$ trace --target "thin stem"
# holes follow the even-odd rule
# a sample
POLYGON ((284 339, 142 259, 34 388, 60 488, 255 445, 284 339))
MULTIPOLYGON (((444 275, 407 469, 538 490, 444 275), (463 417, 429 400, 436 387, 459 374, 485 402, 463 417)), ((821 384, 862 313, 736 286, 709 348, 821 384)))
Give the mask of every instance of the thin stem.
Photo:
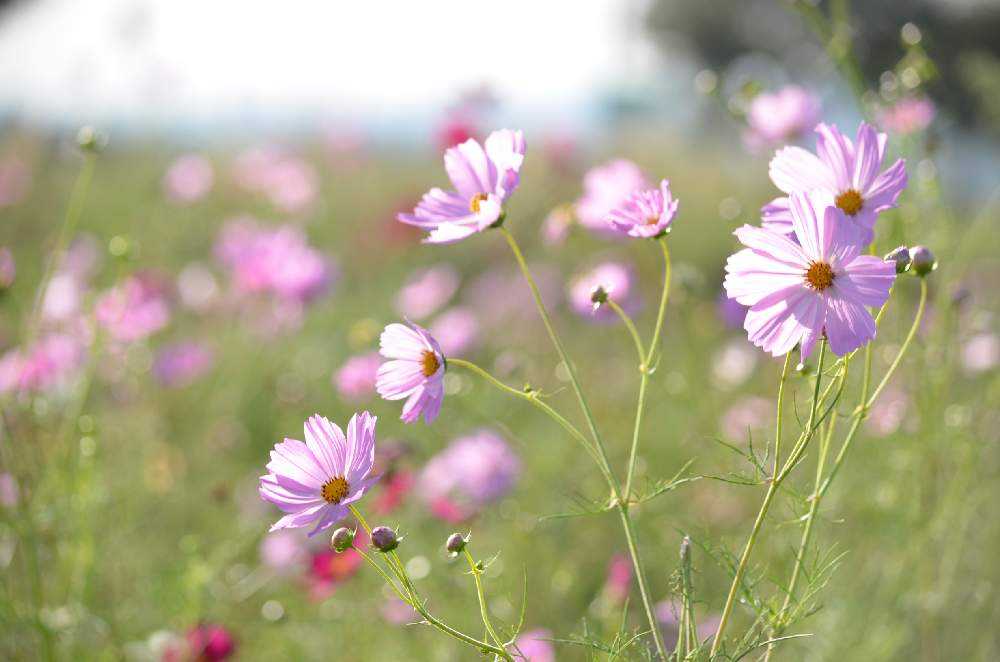
POLYGON ((604 305, 609 306, 620 318, 628 331, 636 349, 638 358, 640 363, 639 371, 644 372, 643 370, 646 358, 646 354, 640 337, 637 329, 632 319, 615 301, 608 299, 604 305))
POLYGON ((671 276, 671 265, 669 252, 665 238, 661 237, 658 241, 662 249, 664 261, 664 281, 653 337, 647 353, 640 366, 640 382, 634 427, 627 468, 624 495, 625 500, 631 499, 631 491, 637 459, 637 452, 646 397, 649 377, 653 368, 653 357, 657 351, 669 295, 671 276))
POLYGON ((917 312, 913 323, 898 353, 881 381, 869 399, 865 404, 866 411, 881 393, 896 370, 917 332, 925 310, 928 290, 927 283, 925 278, 920 278, 920 297, 917 312))
POLYGON ((777 413, 775 427, 775 438, 774 459, 772 472, 772 476, 776 476, 778 472, 782 434, 784 395, 788 372, 791 362, 792 352, 786 354, 780 378, 777 399, 777 413))
POLYGON ((597 428, 595 420, 589 405, 583 393, 576 370, 555 330, 536 284, 531 274, 526 261, 514 237, 506 227, 499 228, 507 241, 528 284, 540 316, 551 340, 561 360, 567 369, 573 389, 590 431, 599 460, 599 467, 604 475, 611 492, 612 500, 619 512, 622 523, 645 613, 654 641, 658 656, 662 660, 667 660, 667 654, 653 606, 646 576, 639 552, 634 529, 628 510, 627 495, 623 499, 620 483, 611 470, 603 440, 597 428))
POLYGON ((84 158, 84 163, 78 175, 68 201, 67 208, 51 257, 48 261, 36 294, 24 339, 26 343, 33 339, 39 320, 42 305, 50 280, 61 266, 65 251, 69 242, 76 230, 93 174, 96 157, 90 153, 85 153, 84 158))
MULTIPOLYGON (((781 473, 773 477, 769 484, 768 489, 740 558, 712 644, 709 657, 714 657, 721 645, 724 632, 730 616, 748 564, 749 559, 757 540, 760 529, 781 483, 788 474, 801 450, 796 449, 790 457, 781 473)), ((819 397, 826 347, 825 337, 821 343, 813 395, 810 408, 810 413, 806 430, 808 434, 807 439, 812 435, 819 397)))
POLYGON ((489 617, 486 599, 481 579, 482 570, 476 563, 466 547, 463 551, 476 585, 477 595, 480 607, 481 618, 488 634, 497 645, 502 647, 504 642, 496 633, 489 617))

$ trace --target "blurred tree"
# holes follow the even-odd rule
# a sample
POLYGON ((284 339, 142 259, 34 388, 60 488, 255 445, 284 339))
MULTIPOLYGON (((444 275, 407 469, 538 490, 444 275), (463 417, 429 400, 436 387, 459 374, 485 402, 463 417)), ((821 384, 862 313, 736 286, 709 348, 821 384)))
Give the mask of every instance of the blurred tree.
POLYGON ((880 76, 907 55, 907 48, 900 31, 907 22, 916 26, 919 43, 937 67, 938 77, 927 87, 935 102, 961 123, 1000 129, 1000 110, 996 92, 1000 87, 1000 5, 996 0, 877 0, 853 3, 821 1, 809 4, 792 0, 744 0, 736 3, 725 0, 653 0, 646 17, 647 29, 665 52, 676 52, 677 46, 686 47, 709 67, 722 71, 736 59, 755 53, 766 53, 799 74, 800 66, 795 56, 803 43, 819 43, 800 14, 799 8, 830 14, 831 5, 849 6, 854 51, 867 86, 877 90, 880 76))

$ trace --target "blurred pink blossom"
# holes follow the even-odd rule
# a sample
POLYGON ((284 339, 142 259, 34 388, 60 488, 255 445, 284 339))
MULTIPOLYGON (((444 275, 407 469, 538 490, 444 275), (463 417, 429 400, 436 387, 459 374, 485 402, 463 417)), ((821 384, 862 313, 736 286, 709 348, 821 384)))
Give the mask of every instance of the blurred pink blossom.
POLYGON ((459 287, 460 279, 458 272, 447 263, 415 271, 397 295, 395 302, 396 309, 399 314, 410 319, 420 320, 432 314, 449 301, 459 287))
POLYGON ((551 641, 552 637, 551 631, 541 628, 524 631, 517 637, 516 644, 512 653, 516 660, 520 660, 524 662, 555 662, 555 650, 551 641))
POLYGON ((592 296, 598 287, 602 288, 607 294, 608 299, 615 301, 630 316, 640 308, 640 300, 635 287, 635 276, 632 268, 622 263, 614 262, 607 262, 598 265, 589 271, 573 278, 569 287, 569 299, 572 309, 583 318, 592 321, 607 323, 613 323, 619 319, 616 313, 608 306, 595 307, 592 296))
POLYGON ((628 596, 631 587, 633 575, 632 563, 627 555, 619 553, 613 555, 608 563, 605 583, 603 591, 606 598, 614 604, 622 604, 628 596))
POLYGON ((333 375, 333 383, 338 393, 343 400, 358 401, 373 395, 375 391, 376 376, 381 360, 378 352, 373 351, 366 354, 351 357, 333 375))
POLYGON ((178 388, 189 385, 208 372, 214 364, 215 356, 213 351, 200 343, 188 341, 173 344, 161 348, 153 365, 153 373, 160 383, 167 387, 178 388))
POLYGON ((773 93, 766 92, 758 94, 751 102, 747 115, 748 129, 744 135, 745 144, 752 151, 770 148, 794 140, 812 129, 821 120, 821 106, 818 97, 809 91, 797 85, 788 85, 773 93))
POLYGON ((148 272, 140 272, 129 277, 101 296, 95 304, 95 316, 100 325, 105 329, 113 340, 126 343, 143 339, 164 328, 169 322, 171 315, 166 289, 163 282, 157 277, 148 272))
POLYGON ((448 309, 439 315, 430 327, 430 334, 437 339, 443 351, 446 356, 457 356, 465 353, 475 346, 479 339, 480 326, 475 314, 470 308, 458 306, 448 309))
POLYGON ((308 556, 302 536, 291 530, 279 530, 264 536, 259 547, 259 553, 262 563, 273 571, 282 574, 288 574, 304 564, 308 556))
POLYGON ((162 184, 165 194, 169 200, 176 203, 185 204, 196 202, 208 194, 214 184, 214 171, 212 165, 204 156, 197 154, 187 154, 177 158, 170 166, 164 176, 162 184))
POLYGON ((748 396, 737 401, 722 415, 721 428, 723 433, 727 439, 738 440, 747 440, 748 429, 755 437, 761 432, 762 428, 770 423, 774 414, 772 401, 758 396, 748 396))
POLYGON ((981 333, 971 337, 963 346, 961 352, 961 359, 964 370, 970 374, 985 372, 994 369, 1000 361, 1000 337, 993 333, 981 333))
POLYGON ((884 109, 879 113, 878 122, 880 126, 888 131, 901 135, 906 135, 923 131, 929 127, 936 115, 936 108, 934 102, 925 97, 909 97, 899 101, 892 106, 884 109))
POLYGON ((649 188, 648 182, 640 167, 627 159, 617 159, 591 169, 585 174, 583 182, 583 195, 576 203, 576 214, 581 225, 599 234, 609 237, 619 236, 618 232, 611 227, 607 219, 610 212, 623 203, 629 195, 638 190, 649 188))
POLYGON ((872 406, 865 421, 866 429, 875 436, 882 437, 888 436, 899 430, 905 419, 909 403, 909 398, 905 392, 897 387, 890 387, 884 391, 872 406))
POLYGON ((287 213, 296 213, 304 211, 312 205, 318 195, 319 181, 316 171, 310 164, 299 158, 289 155, 278 149, 265 147, 247 150, 238 157, 234 165, 234 176, 238 185, 251 192, 262 194, 278 209, 287 213))
POLYGON ((78 336, 60 333, 52 333, 43 337, 27 350, 13 349, 7 352, 0 360, 0 392, 36 393, 49 391, 66 385, 76 373, 81 366, 85 357, 85 348, 78 336))
POLYGON ((546 217, 542 224, 541 232, 543 242, 548 246, 552 247, 562 245, 568 236, 573 220, 572 207, 565 205, 561 205, 552 209, 546 217))

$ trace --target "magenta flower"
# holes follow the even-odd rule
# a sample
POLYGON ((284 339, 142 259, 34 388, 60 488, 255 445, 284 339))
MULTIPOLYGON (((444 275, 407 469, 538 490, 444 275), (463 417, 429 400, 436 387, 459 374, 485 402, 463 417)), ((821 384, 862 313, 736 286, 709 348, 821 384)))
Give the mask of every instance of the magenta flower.
POLYGON ((317 526, 309 533, 311 537, 349 515, 348 505, 360 499, 379 478, 369 476, 374 463, 376 417, 365 411, 352 416, 349 422, 346 437, 340 428, 322 416, 314 415, 307 420, 304 427, 305 442, 287 438, 272 450, 267 468, 269 473, 260 478, 259 493, 263 499, 274 504, 287 514, 276 522, 269 530, 304 527, 315 522, 317 526))
POLYGON ((438 415, 443 399, 443 379, 446 368, 446 360, 438 343, 425 329, 407 320, 407 325, 396 323, 388 325, 380 336, 380 353, 389 360, 380 367, 377 374, 376 389, 380 396, 388 400, 407 399, 402 411, 401 420, 410 424, 423 416, 425 423, 431 423, 438 415))
POLYGON ((608 299, 613 300, 629 314, 636 312, 640 307, 640 300, 635 287, 635 275, 633 270, 625 264, 614 262, 606 262, 598 265, 590 271, 575 277, 571 282, 569 288, 569 301, 572 308, 576 313, 587 320, 608 323, 618 320, 616 313, 607 306, 600 306, 594 302, 594 292, 600 288, 606 294, 608 299))
POLYGON ((376 377, 381 361, 377 352, 371 352, 366 354, 350 357, 340 369, 336 371, 333 377, 333 383, 340 397, 347 400, 360 400, 375 392, 376 377))
POLYGON ((449 301, 459 287, 460 279, 458 272, 448 264, 440 264, 415 272, 401 289, 396 298, 395 305, 397 312, 402 316, 413 319, 422 319, 432 314, 449 301))
POLYGON ((101 296, 95 304, 95 318, 114 340, 121 342, 132 342, 143 339, 162 329, 169 323, 171 312, 164 285, 158 278, 148 273, 139 273, 128 278, 101 296))
POLYGON ((825 194, 815 192, 811 194, 791 193, 790 206, 795 240, 767 229, 744 226, 734 232, 746 248, 728 258, 724 285, 729 296, 750 307, 744 325, 751 342, 776 356, 784 355, 800 344, 802 358, 808 357, 821 334, 825 334, 834 353, 842 356, 874 338, 876 330, 874 320, 866 306, 879 307, 885 302, 896 276, 894 264, 873 256, 861 255, 855 234, 838 207, 828 206, 825 194))
POLYGON ((197 154, 187 154, 176 159, 168 169, 164 176, 162 184, 166 196, 173 202, 180 204, 187 204, 195 202, 204 197, 212 188, 214 181, 214 172, 211 164, 204 156, 197 154))
POLYGON ((820 118, 821 109, 819 100, 816 95, 797 85, 788 85, 773 93, 761 93, 754 97, 747 114, 748 130, 744 137, 747 146, 752 149, 757 149, 767 146, 772 146, 793 140, 816 125, 820 118))
MULTIPOLYGON (((843 212, 845 221, 856 233, 855 241, 860 244, 869 244, 874 236, 873 229, 878 213, 896 206, 899 195, 908 184, 904 159, 898 159, 889 169, 881 170, 887 139, 885 134, 877 133, 870 125, 861 122, 854 143, 833 125, 821 124, 816 127, 818 156, 798 147, 791 146, 779 149, 770 164, 770 176, 775 185, 785 193, 819 191, 825 195, 829 204, 834 205, 843 212)), ((769 229, 786 234, 792 233, 793 224, 788 197, 778 197, 762 208, 762 224, 769 229)))
POLYGON ((678 208, 679 201, 672 197, 668 180, 663 179, 659 189, 645 190, 637 190, 628 195, 623 202, 609 213, 606 221, 616 230, 635 238, 653 238, 669 232, 670 226, 678 208))
POLYGON ((921 132, 928 128, 936 116, 936 106, 930 99, 923 97, 909 97, 899 101, 894 105, 881 111, 878 116, 879 124, 887 130, 903 135, 921 132))
POLYGON ((232 634, 224 626, 208 623, 203 623, 187 631, 186 638, 190 659, 207 662, 220 662, 233 656, 236 649, 236 643, 232 634))
POLYGON ((592 169, 585 174, 583 182, 583 195, 576 203, 576 214, 581 225, 596 232, 606 234, 618 234, 608 224, 608 214, 624 203, 633 192, 649 187, 646 177, 635 163, 625 159, 617 159, 592 169))
POLYGON ((436 516, 451 522, 461 521, 474 515, 487 505, 499 500, 508 494, 516 483, 521 471, 520 460, 503 438, 488 429, 482 429, 454 441, 446 448, 428 461, 418 479, 417 490, 436 516))
POLYGON ((552 637, 551 631, 543 628, 537 628, 521 633, 517 638, 512 653, 515 659, 524 662, 555 662, 555 650, 551 641, 552 637))
POLYGON ((158 353, 152 369, 154 375, 164 386, 172 388, 180 388, 191 384, 204 375, 212 368, 215 358, 214 352, 209 348, 197 342, 182 342, 162 347, 158 353))
POLYGON ((502 219, 503 205, 519 184, 519 171, 523 163, 526 147, 522 132, 504 129, 492 132, 483 145, 472 138, 445 151, 445 168, 455 190, 450 192, 435 187, 425 194, 412 214, 400 214, 397 220, 430 232, 424 241, 431 243, 448 243, 458 241, 486 229, 502 219))

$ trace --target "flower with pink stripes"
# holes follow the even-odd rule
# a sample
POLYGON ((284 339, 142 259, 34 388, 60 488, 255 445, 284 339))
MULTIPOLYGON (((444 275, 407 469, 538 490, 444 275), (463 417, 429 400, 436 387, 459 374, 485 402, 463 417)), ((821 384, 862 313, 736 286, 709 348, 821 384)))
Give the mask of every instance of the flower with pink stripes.
POLYGON ((833 352, 839 356, 855 350, 875 337, 875 322, 867 307, 877 307, 885 303, 896 276, 894 263, 860 253, 860 248, 842 210, 829 204, 821 191, 809 194, 791 193, 790 206, 794 239, 767 229, 745 225, 734 233, 746 247, 728 258, 724 286, 729 297, 749 307, 744 326, 752 342, 775 356, 784 355, 799 344, 803 359, 809 356, 817 340, 824 334, 833 352))
POLYGON ((260 478, 259 493, 263 499, 274 504, 287 514, 273 525, 270 531, 316 525, 309 535, 314 535, 338 522, 349 514, 348 505, 359 500, 379 478, 370 476, 374 463, 376 417, 366 411, 356 414, 349 420, 346 437, 340 427, 319 415, 311 416, 304 425, 305 442, 287 438, 272 449, 267 467, 268 473, 260 478))
POLYGON ((443 398, 443 380, 446 367, 446 360, 438 343, 425 329, 407 320, 407 324, 394 323, 387 326, 380 337, 380 352, 388 361, 379 368, 376 381, 376 390, 384 399, 391 400, 407 399, 402 411, 401 420, 407 423, 416 422, 422 415, 426 423, 431 423, 439 414, 443 398))
POLYGON ((424 195, 412 214, 399 214, 398 221, 421 228, 429 232, 425 241, 431 243, 448 243, 455 242, 482 231, 502 221, 504 203, 519 185, 519 172, 524 160, 526 147, 522 131, 504 130, 492 132, 483 145, 471 138, 460 144, 446 150, 444 158, 446 171, 455 190, 446 191, 435 187, 424 195))
POLYGON ((655 238, 668 232, 680 202, 672 197, 668 179, 661 180, 659 189, 637 190, 628 195, 624 201, 609 213, 607 221, 615 230, 635 238, 655 238))

